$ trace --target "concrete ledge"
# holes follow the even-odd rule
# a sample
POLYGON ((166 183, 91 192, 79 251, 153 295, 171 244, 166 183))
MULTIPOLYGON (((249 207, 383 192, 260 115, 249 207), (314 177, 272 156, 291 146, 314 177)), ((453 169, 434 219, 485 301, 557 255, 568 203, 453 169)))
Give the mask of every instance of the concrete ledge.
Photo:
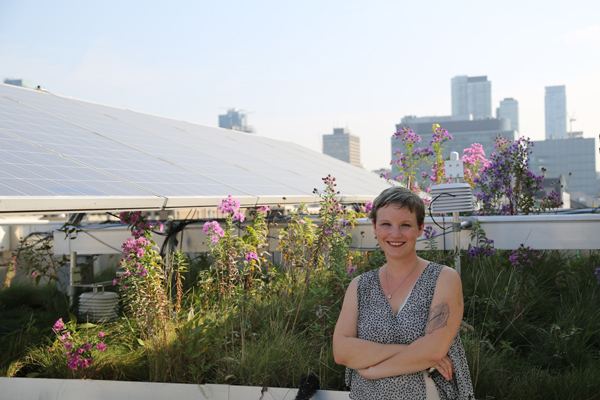
MULTIPOLYGON (((262 388, 258 387, 207 384, 203 385, 164 383, 112 381, 23 378, 0 378, 0 400, 27 400, 34 399, 47 400, 51 399, 72 400, 136 400, 140 399, 149 400, 177 399, 194 400, 294 400, 298 389, 276 388, 268 388, 261 394, 262 388)), ((349 400, 349 392, 320 390, 313 396, 313 400, 349 400)))

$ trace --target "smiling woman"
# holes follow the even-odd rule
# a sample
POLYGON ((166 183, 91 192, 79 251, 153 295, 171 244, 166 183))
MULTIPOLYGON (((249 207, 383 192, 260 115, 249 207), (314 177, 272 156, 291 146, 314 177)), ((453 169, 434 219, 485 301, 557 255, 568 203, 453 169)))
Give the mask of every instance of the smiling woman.
POLYGON ((414 245, 424 229, 424 204, 419 196, 402 187, 393 187, 385 190, 375 199, 370 215, 377 240, 386 257, 386 264, 376 270, 365 273, 354 279, 349 285, 333 337, 333 349, 336 362, 347 366, 346 383, 351 389, 350 397, 357 400, 377 399, 438 400, 455 399, 468 400, 474 398, 471 380, 462 344, 458 332, 463 313, 462 287, 460 277, 453 269, 418 258, 414 245))

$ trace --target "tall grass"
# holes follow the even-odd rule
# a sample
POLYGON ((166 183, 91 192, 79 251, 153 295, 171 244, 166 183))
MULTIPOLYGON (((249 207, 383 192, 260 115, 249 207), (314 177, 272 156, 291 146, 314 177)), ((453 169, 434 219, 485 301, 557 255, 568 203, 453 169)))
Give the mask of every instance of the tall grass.
MULTIPOLYGON (((255 278, 251 286, 240 285, 225 293, 219 284, 219 275, 208 267, 204 259, 190 265, 180 310, 168 320, 160 334, 143 340, 132 321, 125 316, 117 321, 93 329, 105 331, 106 352, 99 354, 85 376, 97 379, 143 380, 194 383, 220 383, 263 386, 297 387, 302 376, 312 372, 318 376, 323 389, 344 390, 344 368, 334 363, 331 347, 331 337, 341 306, 345 287, 352 277, 343 268, 313 269, 308 286, 299 268, 293 278, 282 268, 271 266, 269 272, 255 278)), ((463 339, 477 399, 600 399, 600 288, 594 276, 595 269, 600 267, 600 257, 597 252, 584 257, 557 252, 543 252, 540 259, 522 268, 511 265, 506 251, 489 258, 462 258, 462 276, 465 305, 463 339)), ((2 376, 77 377, 66 366, 62 344, 53 342, 50 327, 57 318, 66 314, 66 305, 47 288, 17 287, 0 292, 1 344, 5 355, 0 362, 2 376)), ((384 263, 382 253, 374 253, 363 261, 355 275, 380 266, 384 263)), ((449 265, 454 261, 452 252, 423 252, 424 257, 449 265)))

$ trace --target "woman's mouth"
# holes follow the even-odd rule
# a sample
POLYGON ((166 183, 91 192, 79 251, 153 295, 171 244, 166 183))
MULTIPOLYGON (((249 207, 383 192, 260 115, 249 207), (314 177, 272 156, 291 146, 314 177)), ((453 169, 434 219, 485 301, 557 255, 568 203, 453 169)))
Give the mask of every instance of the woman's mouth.
POLYGON ((392 247, 400 247, 405 243, 403 242, 388 242, 390 241, 386 242, 392 247))

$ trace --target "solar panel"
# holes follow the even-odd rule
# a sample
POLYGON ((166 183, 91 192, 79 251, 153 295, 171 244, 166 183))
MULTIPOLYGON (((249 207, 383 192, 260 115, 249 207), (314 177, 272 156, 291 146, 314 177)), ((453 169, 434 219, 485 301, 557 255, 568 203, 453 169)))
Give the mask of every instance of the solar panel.
POLYGON ((219 189, 237 195, 244 195, 244 193, 178 167, 137 150, 61 120, 0 96, 0 125, 6 131, 21 138, 85 164, 95 169, 140 186, 149 192, 166 196, 176 196, 189 195, 191 191, 197 195, 202 195, 215 186, 219 189))
POLYGON ((0 131, 4 132, 2 162, 0 166, 0 203, 5 196, 120 196, 166 198, 166 208, 216 204, 220 198, 232 193, 245 205, 278 203, 285 196, 293 202, 317 200, 312 192, 314 187, 322 189, 322 177, 330 173, 336 177, 342 195, 348 200, 371 199, 388 185, 374 174, 296 144, 245 133, 206 126, 68 98, 47 93, 0 84, 0 131), (23 146, 35 152, 35 163, 23 164, 21 159, 33 157, 22 152, 23 146))

